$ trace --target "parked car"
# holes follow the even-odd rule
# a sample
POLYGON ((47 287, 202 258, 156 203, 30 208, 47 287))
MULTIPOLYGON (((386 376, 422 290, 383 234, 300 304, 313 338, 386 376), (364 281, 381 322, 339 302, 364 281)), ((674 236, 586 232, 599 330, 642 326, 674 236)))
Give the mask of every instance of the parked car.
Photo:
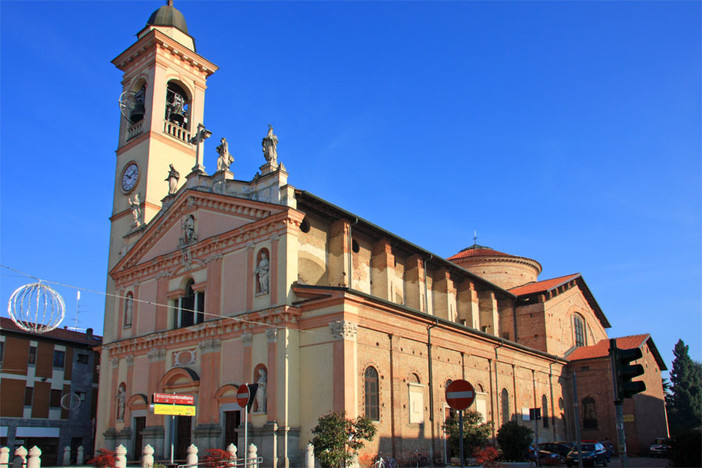
MULTIPOLYGON (((581 450, 580 455, 582 458, 584 466, 595 466, 598 464, 602 464, 603 466, 607 466, 607 451, 601 443, 597 442, 586 442, 581 444, 581 450)), ((578 464, 578 457, 579 455, 577 445, 567 454, 566 463, 569 467, 578 464)))
POLYGON ((574 444, 570 442, 544 442, 539 444, 539 451, 544 451, 556 454, 558 458, 560 463, 565 463, 567 455, 574 448, 574 444))
MULTIPOLYGON (((557 453, 542 449, 539 444, 538 450, 539 460, 539 465, 549 466, 558 465, 562 463, 560 457, 557 453)), ((533 445, 530 445, 527 457, 529 461, 536 461, 536 451, 537 447, 533 445)))
POLYGON ((653 442, 652 442, 649 448, 649 452, 651 457, 669 457, 671 449, 671 444, 670 439, 664 438, 658 438, 653 442))

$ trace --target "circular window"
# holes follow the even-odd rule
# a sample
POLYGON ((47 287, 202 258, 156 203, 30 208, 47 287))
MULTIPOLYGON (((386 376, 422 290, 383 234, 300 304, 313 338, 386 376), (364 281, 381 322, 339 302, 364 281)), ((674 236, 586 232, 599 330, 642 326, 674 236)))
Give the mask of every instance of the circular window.
POLYGON ((360 249, 358 242, 355 240, 353 240, 352 243, 352 249, 354 253, 358 253, 360 249))
POLYGON ((308 233, 310 230, 310 225, 308 220, 306 219, 308 218, 304 218, 300 225, 300 230, 305 233, 308 233))

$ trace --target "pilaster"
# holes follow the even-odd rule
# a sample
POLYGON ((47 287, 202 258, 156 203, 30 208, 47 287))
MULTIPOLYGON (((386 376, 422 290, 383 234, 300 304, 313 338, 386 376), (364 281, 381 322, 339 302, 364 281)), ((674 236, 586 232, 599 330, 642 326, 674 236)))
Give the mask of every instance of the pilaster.
POLYGON ((438 317, 453 321, 455 317, 456 312, 453 308, 453 303, 456 303, 452 299, 455 295, 454 285, 451 279, 450 273, 447 269, 443 268, 434 273, 433 293, 434 305, 434 315, 438 317))
POLYGON ((278 329, 273 328, 266 331, 267 342, 268 346, 267 353, 267 368, 268 372, 267 377, 267 421, 270 423, 278 420, 277 415, 277 397, 280 390, 277 385, 278 379, 277 360, 278 336, 278 329))
POLYGON ((494 291, 490 290, 478 292, 479 301, 480 319, 480 330, 495 336, 499 336, 498 323, 498 306, 494 291))
POLYGON ((243 350, 243 383, 251 383, 252 373, 252 353, 253 335, 249 332, 245 332, 241 335, 243 350))
POLYGON ((350 257, 350 238, 349 240, 350 225, 349 221, 345 219, 341 219, 332 223, 328 243, 329 247, 328 274, 330 286, 335 286, 348 287, 350 275, 349 267, 350 257))
POLYGON ((391 301, 393 300, 392 287, 392 276, 394 272, 394 263, 395 259, 392 250, 392 246, 388 238, 384 238, 374 243, 372 251, 371 264, 371 275, 372 281, 371 290, 371 294, 377 297, 391 301))
POLYGON ((478 294, 472 281, 467 280, 459 283, 457 290, 457 296, 458 322, 474 329, 479 329, 479 319, 480 319, 478 294))
POLYGON ((198 346, 201 360, 201 377, 200 381, 198 405, 199 412, 197 419, 199 425, 216 424, 219 420, 218 407, 216 399, 214 397, 219 385, 221 364, 221 341, 218 339, 208 339, 200 342, 198 346))
POLYGON ((406 263, 405 280, 406 286, 405 290, 406 294, 405 299, 405 304, 411 308, 422 311, 424 308, 423 293, 424 289, 425 273, 422 258, 418 255, 413 255, 408 258, 406 263))
MULTIPOLYGON (((160 377, 165 374, 165 363, 166 353, 165 349, 155 348, 148 352, 149 367, 148 384, 149 394, 157 393, 163 390, 159 386, 160 377)), ((149 411, 147 414, 146 426, 160 426, 164 424, 164 419, 162 415, 156 415, 149 411)))
POLYGON ((331 336, 334 341, 333 346, 333 404, 335 412, 346 410, 348 418, 355 418, 358 412, 357 401, 357 360, 357 343, 358 327, 356 323, 343 320, 338 320, 329 324, 331 336))

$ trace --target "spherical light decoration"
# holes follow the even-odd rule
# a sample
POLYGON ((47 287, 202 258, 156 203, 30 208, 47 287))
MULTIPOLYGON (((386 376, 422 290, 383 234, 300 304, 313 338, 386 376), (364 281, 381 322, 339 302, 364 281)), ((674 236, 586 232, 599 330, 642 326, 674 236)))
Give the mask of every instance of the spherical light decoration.
POLYGON ((63 395, 60 402, 61 403, 61 407, 69 411, 77 409, 80 406, 81 402, 80 396, 73 392, 70 392, 63 395))
POLYGON ((15 324, 21 329, 25 331, 40 334, 53 330, 60 325, 65 315, 65 304, 61 295, 45 284, 39 282, 23 286, 14 291, 8 303, 8 313, 15 324))

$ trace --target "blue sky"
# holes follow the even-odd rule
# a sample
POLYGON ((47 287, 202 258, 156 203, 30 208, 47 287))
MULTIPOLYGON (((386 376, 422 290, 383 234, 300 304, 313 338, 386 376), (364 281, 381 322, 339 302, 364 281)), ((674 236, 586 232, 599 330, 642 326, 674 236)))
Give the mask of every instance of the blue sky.
MULTIPOLYGON (((538 260, 544 267, 540 280, 580 271, 613 326, 611 337, 650 332, 669 367, 675 342, 682 337, 695 359, 702 360, 702 226, 700 2, 202 2, 176 0, 200 53, 221 68, 208 81, 204 123, 214 134, 206 145, 205 165, 212 173, 216 167, 215 141, 227 137, 236 178, 249 180, 264 161, 259 144, 270 122, 279 138, 278 155, 290 173, 289 183, 345 208, 445 258, 473 243, 474 230, 481 245, 538 260)), ((0 1, 0 157, 0 264, 0 302, 5 304, 14 289, 31 281, 24 273, 55 283, 67 302, 66 326, 75 321, 75 287, 83 288, 78 323, 101 331, 118 123, 121 73, 109 62, 127 48, 161 1, 40 1, 0 1)))

